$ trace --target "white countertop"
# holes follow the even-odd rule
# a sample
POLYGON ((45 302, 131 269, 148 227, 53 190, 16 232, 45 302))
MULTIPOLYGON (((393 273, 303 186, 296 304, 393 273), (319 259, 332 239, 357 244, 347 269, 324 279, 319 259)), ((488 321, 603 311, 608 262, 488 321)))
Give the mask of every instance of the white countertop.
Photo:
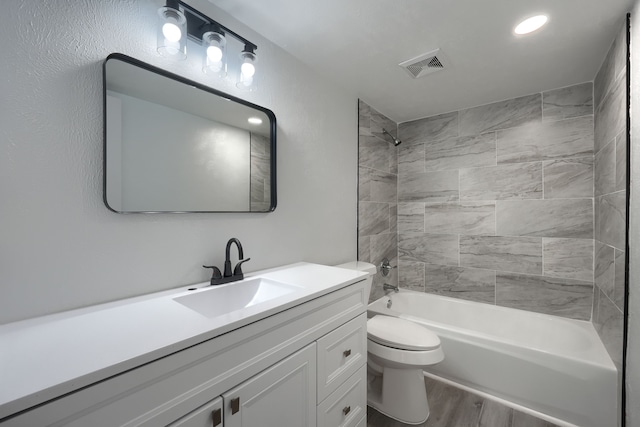
MULTIPOLYGON (((175 301, 176 297, 206 291, 209 282, 177 289, 7 324, 0 326, 0 419, 86 386, 202 342, 364 279, 367 274, 358 271, 307 263, 299 263, 246 275, 246 280, 259 277, 293 285, 300 289, 288 294, 217 317, 206 317, 175 301), (195 291, 186 290, 195 287, 201 288, 195 291)), ((233 286, 241 282, 234 282, 223 286, 233 286)))

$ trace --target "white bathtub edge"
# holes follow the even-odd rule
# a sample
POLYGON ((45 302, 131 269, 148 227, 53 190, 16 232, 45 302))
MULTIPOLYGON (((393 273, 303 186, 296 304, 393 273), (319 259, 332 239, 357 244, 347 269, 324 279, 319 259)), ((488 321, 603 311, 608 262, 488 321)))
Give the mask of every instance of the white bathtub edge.
MULTIPOLYGON (((458 383, 449 379, 423 371, 424 376, 468 392, 493 401, 516 410, 552 423, 560 427, 581 427, 579 426, 531 409, 510 401, 476 389, 463 384, 458 383)), ((427 395, 429 394, 429 390, 427 390, 427 395)))

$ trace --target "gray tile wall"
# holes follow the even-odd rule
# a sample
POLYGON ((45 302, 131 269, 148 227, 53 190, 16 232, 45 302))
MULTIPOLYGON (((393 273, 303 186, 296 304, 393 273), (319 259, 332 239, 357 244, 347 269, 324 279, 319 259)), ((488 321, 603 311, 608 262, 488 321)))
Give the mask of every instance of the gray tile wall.
MULTIPOLYGON (((398 147, 397 201, 399 277, 400 286, 474 301, 586 320, 591 319, 594 294, 594 235, 600 230, 615 229, 620 219, 618 201, 614 196, 600 200, 600 210, 610 214, 594 226, 594 116, 593 83, 577 85, 400 124, 397 131, 403 144, 398 147)), ((614 171, 607 176, 607 186, 619 179, 614 171)), ((612 160, 616 162, 618 150, 611 150, 612 160)), ((601 134, 610 135, 611 131, 602 129, 601 134)), ((613 232, 610 239, 619 238, 613 232)))
POLYGON ((268 211, 271 206, 271 170, 270 166, 271 152, 270 140, 263 136, 251 133, 250 152, 251 169, 250 180, 251 189, 250 196, 250 210, 253 211, 263 212, 268 211))
POLYGON ((595 147, 594 168, 595 172, 594 193, 595 220, 594 224, 595 242, 595 302, 593 306, 593 322, 606 348, 619 369, 622 365, 625 276, 626 202, 626 175, 627 153, 626 124, 627 71, 626 67, 627 45, 625 24, 614 41, 594 81, 595 135, 595 147))
MULTIPOLYGON (((398 219, 397 199, 398 181, 398 165, 397 150, 390 138, 382 133, 383 128, 395 135, 397 134, 397 124, 362 101, 359 101, 359 175, 358 198, 358 259, 379 265, 384 257, 388 258, 394 266, 398 265, 397 229, 398 219)), ((374 300, 383 295, 382 283, 398 284, 398 269, 394 269, 389 276, 383 277, 379 274, 375 276, 370 300, 374 300)), ((425 197, 430 192, 436 192, 440 187, 434 184, 434 190, 422 189, 417 197, 425 197)), ((418 177, 411 188, 418 188, 425 179, 418 177)))

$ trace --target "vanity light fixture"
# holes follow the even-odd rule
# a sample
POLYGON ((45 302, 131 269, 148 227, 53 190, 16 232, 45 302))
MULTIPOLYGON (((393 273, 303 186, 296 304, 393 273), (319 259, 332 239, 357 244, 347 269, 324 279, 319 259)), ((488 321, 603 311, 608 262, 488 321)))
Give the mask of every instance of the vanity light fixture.
POLYGON ((257 45, 253 43, 179 0, 166 0, 166 5, 158 10, 161 20, 158 32, 158 52, 164 56, 180 59, 186 59, 186 42, 188 38, 204 47, 203 64, 203 73, 223 77, 227 76, 227 39, 231 37, 243 44, 244 48, 240 55, 240 67, 237 87, 246 90, 253 90, 255 69, 257 45))
POLYGON ((528 34, 537 30, 543 26, 548 21, 548 17, 545 15, 537 15, 524 20, 517 25, 514 30, 514 34, 521 35, 528 34))
POLYGON ((254 125, 258 125, 262 124, 263 120, 257 117, 251 117, 247 119, 249 123, 254 125))
POLYGON ((160 18, 157 35, 157 51, 163 56, 179 59, 186 59, 187 21, 185 15, 178 9, 178 0, 167 0, 166 5, 158 9, 158 14, 160 18))

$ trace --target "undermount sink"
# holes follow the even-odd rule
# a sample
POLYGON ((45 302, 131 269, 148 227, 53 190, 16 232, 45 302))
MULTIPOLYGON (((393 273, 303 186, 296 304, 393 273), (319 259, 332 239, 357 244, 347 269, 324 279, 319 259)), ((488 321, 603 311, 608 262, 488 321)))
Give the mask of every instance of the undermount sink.
POLYGON ((199 292, 174 298, 175 301, 204 316, 213 318, 275 299, 300 289, 300 287, 262 278, 256 278, 228 284, 209 287, 199 292))

